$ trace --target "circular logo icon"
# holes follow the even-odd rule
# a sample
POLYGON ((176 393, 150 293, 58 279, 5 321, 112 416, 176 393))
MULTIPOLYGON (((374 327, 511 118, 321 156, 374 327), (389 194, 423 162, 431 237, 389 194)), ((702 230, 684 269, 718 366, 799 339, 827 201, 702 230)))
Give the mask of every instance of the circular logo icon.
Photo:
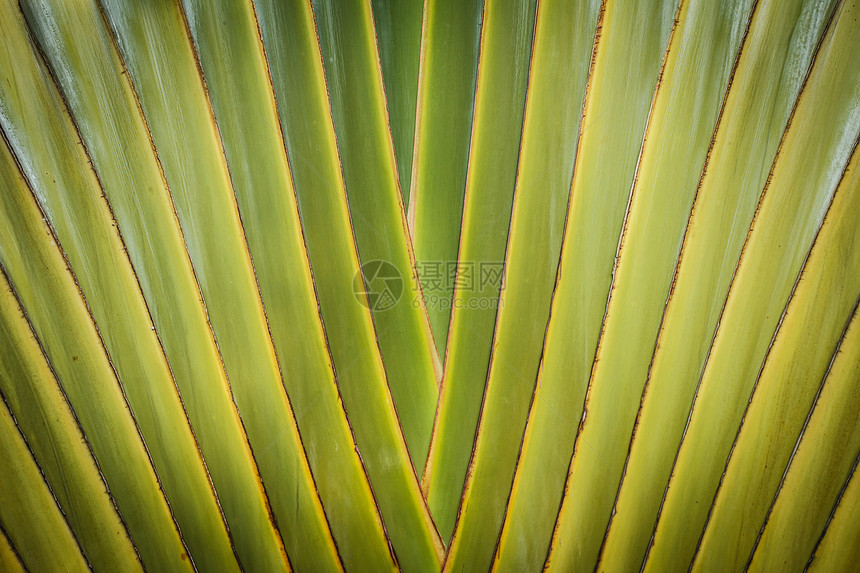
POLYGON ((383 311, 391 308, 399 301, 403 292, 403 282, 401 274, 396 267, 387 261, 379 260, 373 260, 362 265, 353 280, 353 292, 357 301, 374 311, 383 311))

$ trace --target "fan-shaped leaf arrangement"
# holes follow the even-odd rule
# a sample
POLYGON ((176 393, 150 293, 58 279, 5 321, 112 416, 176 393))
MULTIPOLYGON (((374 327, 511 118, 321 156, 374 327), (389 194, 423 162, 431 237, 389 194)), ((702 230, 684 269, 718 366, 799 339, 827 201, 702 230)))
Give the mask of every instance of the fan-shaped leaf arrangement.
POLYGON ((849 571, 860 561, 860 358, 860 3, 853 0, 30 0, 1 0, 0 25, 0 571, 62 571, 605 571, 849 571))

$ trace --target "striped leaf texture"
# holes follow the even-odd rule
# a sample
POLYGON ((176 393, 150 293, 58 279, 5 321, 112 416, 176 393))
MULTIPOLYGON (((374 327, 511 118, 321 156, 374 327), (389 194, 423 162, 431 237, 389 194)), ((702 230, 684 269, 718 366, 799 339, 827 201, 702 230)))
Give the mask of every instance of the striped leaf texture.
POLYGON ((0 572, 469 572, 857 571, 860 551, 860 1, 843 0, 0 0, 0 572))

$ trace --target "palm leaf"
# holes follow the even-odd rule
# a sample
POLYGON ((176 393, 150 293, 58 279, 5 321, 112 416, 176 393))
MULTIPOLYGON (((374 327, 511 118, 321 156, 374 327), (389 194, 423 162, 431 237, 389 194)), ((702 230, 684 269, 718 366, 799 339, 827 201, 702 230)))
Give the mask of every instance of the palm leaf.
POLYGON ((854 566, 860 520, 857 309, 860 298, 860 52, 857 4, 847 0, 587 0, 343 0, 1 0, 0 22, 0 571, 275 571, 802 570, 848 571, 854 566))

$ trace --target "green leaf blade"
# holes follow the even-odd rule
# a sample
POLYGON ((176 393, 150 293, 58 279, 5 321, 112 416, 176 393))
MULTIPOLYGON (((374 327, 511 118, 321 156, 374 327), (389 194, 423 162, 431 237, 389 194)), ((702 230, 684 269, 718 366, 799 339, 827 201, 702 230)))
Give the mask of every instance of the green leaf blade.
POLYGON ((850 570, 860 557, 857 541, 857 525, 860 521, 860 480, 855 465, 855 470, 847 483, 841 495, 834 513, 808 565, 808 570, 815 573, 833 571, 841 571, 850 570))
POLYGON ((7 283, 0 295, 0 394, 28 444, 88 562, 95 568, 116 571, 143 571, 136 550, 106 488, 104 480, 83 434, 28 322, 24 312, 7 283))
POLYGON ((354 280, 360 269, 331 117, 326 95, 327 90, 312 8, 309 3, 297 0, 286 4, 260 0, 255 3, 271 71, 315 284, 326 334, 343 403, 399 565, 406 570, 438 570, 442 546, 422 496, 386 382, 386 372, 376 340, 373 320, 365 298, 354 291, 354 280))
POLYGON ((447 357, 432 445, 423 482, 425 494, 443 538, 448 538, 453 531, 479 418, 481 402, 489 364, 496 309, 501 286, 498 280, 482 286, 475 274, 479 264, 501 264, 504 259, 512 205, 526 96, 536 3, 532 1, 485 3, 476 96, 458 263, 461 288, 455 287, 447 357))
POLYGON ((668 489, 646 570, 658 570, 672 563, 688 562, 692 557, 735 434, 790 292, 860 135, 860 116, 856 94, 860 79, 857 66, 858 45, 846 39, 857 33, 852 5, 842 4, 822 45, 777 158, 735 276, 705 369, 668 489))
POLYGON ((731 453, 693 565, 695 571, 719 563, 737 569, 744 568, 818 390, 854 312, 860 292, 860 234, 856 233, 857 222, 860 218, 860 154, 856 151, 821 227, 777 331, 731 453))
MULTIPOLYGON (((298 565, 338 571, 340 564, 303 450, 282 381, 282 373, 271 338, 233 189, 233 180, 222 149, 222 135, 213 115, 180 5, 104 2, 104 9, 146 117, 183 231, 184 237, 229 384, 223 405, 225 418, 232 418, 233 448, 211 452, 222 456, 217 464, 227 470, 231 456, 243 455, 247 459, 233 469, 223 483, 232 493, 221 492, 221 502, 232 531, 244 568, 288 568, 287 556, 298 565), (239 416, 225 410, 234 400, 239 416), (153 42, 165 49, 150 50, 153 42)), ((197 419, 210 425, 208 432, 215 439, 218 416, 197 419)))
POLYGON ((397 162, 397 174, 405 206, 409 204, 410 196, 419 69, 424 13, 424 0, 372 0, 371 5, 382 76, 385 89, 391 135, 397 162))
MULTIPOLYGON (((385 533, 339 397, 328 348, 319 314, 291 177, 267 65, 252 3, 220 2, 204 4, 195 0, 184 3, 219 126, 274 345, 308 459, 339 553, 347 569, 371 571, 390 564, 391 557, 385 533), (243 112, 254 108, 258 113, 243 112)), ((321 568, 324 563, 301 562, 294 556, 291 561, 297 569, 321 568)), ((278 474, 288 474, 292 470, 284 466, 278 474)), ((276 491, 291 492, 285 484, 276 491)), ((302 548, 303 552, 311 553, 311 548, 302 548)))
POLYGON ((427 0, 423 37, 417 103, 412 188, 408 205, 408 217, 419 275, 434 338, 439 354, 445 357, 454 286, 450 271, 456 268, 459 244, 473 114, 483 2, 479 0, 427 0), (441 85, 447 86, 442 94, 437 87, 441 85))
POLYGON ((26 569, 15 549, 12 545, 4 531, 0 528, 0 566, 5 571, 12 573, 25 573, 26 569))
POLYGON ((777 3, 761 2, 755 11, 725 107, 691 215, 651 363, 623 480, 619 490, 614 516, 606 535, 603 562, 607 568, 635 567, 641 564, 672 468, 696 388, 747 233, 783 133, 833 6, 814 2, 777 3), (780 71, 762 77, 761 69, 780 71))
POLYGON ((534 42, 516 186, 505 262, 503 288, 500 297, 485 397, 474 452, 457 523, 446 561, 447 570, 489 570, 501 527, 540 361, 559 260, 580 129, 580 122, 601 2, 582 3, 577 11, 568 11, 563 4, 538 3, 534 42))
MULTIPOLYGON (((804 430, 786 472, 750 559, 749 570, 757 572, 768 571, 781 567, 802 569, 813 553, 840 497, 842 488, 851 476, 860 452, 860 421, 856 405, 860 399, 860 316, 855 309, 853 318, 842 340, 804 430)), ((840 570, 834 564, 830 570, 840 570)), ((834 553, 831 558, 842 558, 834 553)), ((846 549, 850 544, 842 544, 846 549)))
POLYGON ((540 568, 544 563, 561 501, 586 387, 603 318, 617 246, 653 94, 676 9, 675 1, 662 2, 656 10, 650 3, 604 3, 584 112, 561 258, 536 388, 494 567, 499 570, 512 571, 540 568))
POLYGON ((4 193, 2 261, 69 396, 80 418, 145 563, 159 562, 181 569, 188 566, 185 549, 160 487, 165 483, 172 493, 197 481, 198 489, 207 490, 205 470, 132 270, 95 177, 65 109, 25 35, 23 20, 8 4, 3 6, 6 40, 0 53, 5 73, 15 73, 17 90, 2 89, 0 96, 3 104, 0 117, 6 141, 12 147, 4 158, 4 176, 10 192, 4 193), (86 368, 72 357, 84 355, 83 341, 92 346, 86 368), (160 468, 171 467, 162 482, 150 465, 153 457, 160 468), (88 403, 90 386, 97 387, 104 402, 88 403), (116 434, 92 435, 107 424, 116 434), (45 274, 59 286, 42 286, 45 274), (162 418, 154 415, 157 408, 170 413, 162 418), (172 479, 187 472, 188 480, 172 479), (21 174, 14 166, 14 160, 25 170, 21 174), (68 338, 72 332, 80 333, 80 339, 68 338), (55 240, 61 241, 65 250, 60 251, 55 240), (67 266, 76 272, 68 275, 67 266))
POLYGON ((742 1, 718 5, 706 2, 681 3, 665 59, 661 82, 654 97, 619 246, 610 295, 586 395, 583 414, 566 485, 567 493, 562 504, 548 562, 552 568, 592 569, 596 565, 604 533, 609 523, 657 333, 690 209, 740 44, 748 21, 752 2, 742 1))
MULTIPOLYGON (((144 563, 160 563, 167 570, 190 571, 185 548, 161 489, 162 485, 151 465, 151 459, 97 328, 72 274, 68 272, 66 259, 58 248, 52 231, 43 218, 22 174, 17 167, 5 139, 0 154, 0 175, 5 187, 0 206, 0 256, 7 289, 14 287, 21 307, 27 311, 34 332, 41 342, 74 412, 80 423, 117 504, 117 508, 144 563)), ((165 421, 177 442, 182 438, 182 419, 165 421)))
MULTIPOLYGON (((84 572, 89 571, 89 566, 81 552, 73 533, 65 520, 26 443, 5 403, 0 403, 0 455, 4 461, 4 473, 0 485, 0 523, 5 531, 9 531, 16 548, 28 569, 45 571, 60 568, 65 571, 84 572)), ((8 284, 0 284, 0 288, 8 291, 8 284)))
MULTIPOLYGON (((377 304, 371 299, 376 336, 384 363, 388 383, 413 463, 420 474, 423 470, 430 441, 438 394, 438 380, 441 370, 415 269, 415 262, 398 184, 392 144, 388 124, 370 6, 368 2, 323 0, 313 2, 319 40, 326 76, 329 99, 356 245, 362 265, 382 260, 394 267, 402 282, 402 295, 391 304, 377 304)), ((366 284, 368 291, 380 290, 381 284, 366 284)))

